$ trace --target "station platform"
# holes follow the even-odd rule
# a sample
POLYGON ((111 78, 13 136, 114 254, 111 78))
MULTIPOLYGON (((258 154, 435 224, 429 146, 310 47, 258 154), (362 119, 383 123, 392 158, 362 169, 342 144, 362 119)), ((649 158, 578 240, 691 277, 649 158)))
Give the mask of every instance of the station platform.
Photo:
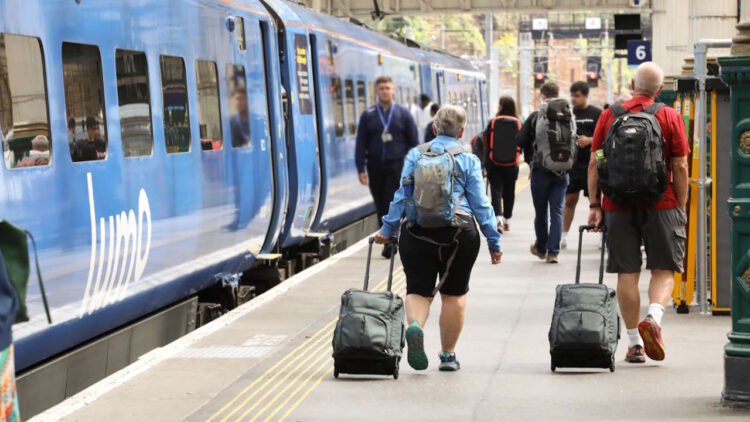
MULTIPOLYGON (((529 420, 747 420, 750 414, 724 407, 719 403, 723 382, 723 351, 731 319, 697 314, 679 315, 669 308, 663 324, 667 353, 665 362, 628 365, 623 360, 627 345, 624 337, 618 347, 616 372, 596 370, 561 370, 551 374, 547 339, 556 284, 574 281, 576 240, 560 256, 560 264, 546 264, 529 254, 528 247, 533 238, 533 211, 527 180, 519 180, 519 193, 511 230, 503 237, 504 255, 502 264, 492 267, 484 242, 473 274, 465 328, 456 351, 463 368, 454 374, 437 371, 439 302, 435 304, 424 334, 431 367, 425 371, 413 371, 403 358, 400 378, 348 376, 333 377, 331 342, 341 295, 348 288, 361 286, 366 254, 366 240, 297 275, 267 293, 169 345, 145 355, 139 361, 31 420, 102 421, 137 420, 177 421, 276 420, 302 421, 529 420)), ((590 235, 584 240, 583 280, 596 281, 599 237, 590 235)), ((379 257, 374 259, 372 278, 377 289, 384 288, 388 261, 379 257)), ((404 275, 397 265, 394 289, 404 293, 404 275)), ((574 224, 583 224, 589 208, 582 202, 574 224)), ((644 307, 648 282, 645 272, 641 284, 644 307)), ((607 274, 606 283, 614 285, 615 277, 607 274)))

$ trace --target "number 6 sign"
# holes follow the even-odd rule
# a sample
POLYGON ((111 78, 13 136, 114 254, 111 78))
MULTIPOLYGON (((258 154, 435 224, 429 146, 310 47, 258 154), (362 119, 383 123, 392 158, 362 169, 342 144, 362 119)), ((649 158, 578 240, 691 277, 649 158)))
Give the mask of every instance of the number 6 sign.
POLYGON ((627 61, 628 65, 638 65, 644 62, 651 61, 651 41, 633 40, 629 40, 627 43, 627 61))

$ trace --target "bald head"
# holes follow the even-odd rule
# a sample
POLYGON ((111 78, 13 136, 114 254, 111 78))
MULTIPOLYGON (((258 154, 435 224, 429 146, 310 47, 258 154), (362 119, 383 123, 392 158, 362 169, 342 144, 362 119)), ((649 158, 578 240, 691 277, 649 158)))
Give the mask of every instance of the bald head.
POLYGON ((638 66, 632 81, 632 88, 635 94, 647 96, 652 98, 657 96, 660 92, 663 86, 664 75, 662 70, 655 62, 645 62, 638 66))

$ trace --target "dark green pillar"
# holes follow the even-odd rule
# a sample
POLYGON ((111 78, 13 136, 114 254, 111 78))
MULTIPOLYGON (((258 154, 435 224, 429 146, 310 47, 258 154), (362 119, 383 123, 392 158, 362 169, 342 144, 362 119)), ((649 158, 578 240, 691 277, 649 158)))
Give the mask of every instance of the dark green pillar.
POLYGON ((750 407, 750 37, 746 31, 750 31, 750 23, 743 22, 737 25, 740 35, 733 40, 731 56, 719 58, 722 80, 730 86, 732 131, 731 146, 731 196, 728 202, 728 211, 732 221, 731 238, 731 282, 732 292, 731 307, 732 329, 728 336, 729 342, 725 347, 725 384, 722 396, 726 404, 750 407))
POLYGON ((663 103, 671 107, 677 99, 677 94, 674 89, 674 85, 675 81, 673 76, 666 76, 664 82, 664 88, 661 93, 655 101, 663 103))

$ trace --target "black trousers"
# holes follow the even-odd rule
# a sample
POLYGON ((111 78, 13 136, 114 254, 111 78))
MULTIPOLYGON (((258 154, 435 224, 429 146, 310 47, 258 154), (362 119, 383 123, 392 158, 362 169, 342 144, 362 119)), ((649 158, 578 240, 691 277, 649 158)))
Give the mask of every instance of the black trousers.
POLYGON ((515 189, 520 167, 516 166, 502 167, 487 164, 487 177, 490 184, 491 198, 491 202, 496 215, 504 217, 509 220, 512 216, 515 198, 515 189))
POLYGON ((387 161, 383 163, 374 163, 368 162, 367 168, 370 191, 374 201, 378 218, 378 224, 382 225, 382 219, 388 212, 390 203, 394 196, 400 185, 401 172, 403 167, 403 159, 387 161))

